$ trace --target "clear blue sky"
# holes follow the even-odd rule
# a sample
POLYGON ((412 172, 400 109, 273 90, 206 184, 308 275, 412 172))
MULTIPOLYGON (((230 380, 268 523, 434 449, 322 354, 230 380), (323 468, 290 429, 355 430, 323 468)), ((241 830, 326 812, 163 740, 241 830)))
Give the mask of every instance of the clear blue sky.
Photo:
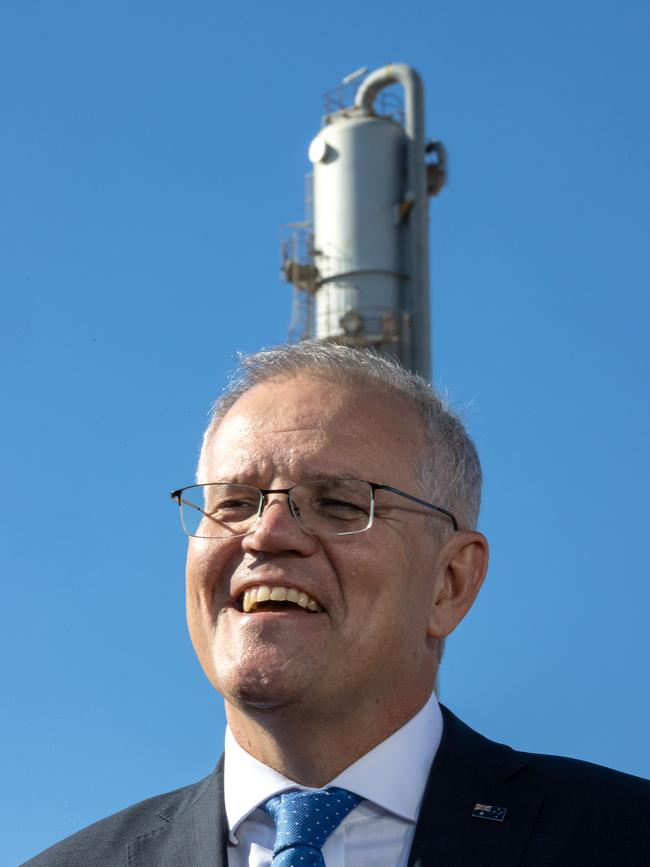
POLYGON ((643 2, 482 2, 328 3, 101 2, 21 0, 0 10, 0 287, 2 291, 3 469, 1 661, 4 702, 0 723, 3 756, 2 864, 13 864, 91 821, 147 796, 188 783, 209 772, 221 751, 223 712, 194 658, 183 619, 184 542, 167 492, 191 480, 201 431, 236 350, 251 350, 286 339, 291 291, 279 278, 278 227, 301 216, 307 145, 320 126, 321 94, 354 68, 398 61, 414 64, 426 81, 427 133, 445 141, 451 157, 451 184, 430 207, 435 379, 464 412, 484 460, 486 487, 481 526, 492 542, 492 565, 484 593, 449 645, 441 680, 443 701, 479 731, 517 747, 576 756, 644 775, 650 774, 648 507, 650 419, 648 388, 650 129, 647 109, 650 8, 643 2))

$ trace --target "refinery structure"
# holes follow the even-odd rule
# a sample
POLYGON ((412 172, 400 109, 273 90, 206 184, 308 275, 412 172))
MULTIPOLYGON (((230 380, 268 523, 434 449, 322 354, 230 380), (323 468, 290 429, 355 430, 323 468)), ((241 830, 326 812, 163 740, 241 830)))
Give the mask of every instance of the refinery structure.
POLYGON ((290 332, 291 338, 328 340, 396 355, 404 365, 431 379, 428 231, 428 199, 439 192, 446 179, 446 153, 440 142, 425 139, 423 84, 417 72, 405 64, 391 64, 369 73, 365 68, 345 77, 338 89, 326 95, 324 123, 308 148, 312 171, 306 178, 305 220, 288 225, 282 251, 284 276, 295 287, 290 332))

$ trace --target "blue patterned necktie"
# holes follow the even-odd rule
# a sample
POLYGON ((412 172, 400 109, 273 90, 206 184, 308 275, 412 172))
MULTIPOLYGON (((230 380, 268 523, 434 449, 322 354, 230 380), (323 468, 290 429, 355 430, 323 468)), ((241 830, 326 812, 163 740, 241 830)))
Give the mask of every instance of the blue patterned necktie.
POLYGON ((326 867, 321 850, 326 840, 347 815, 363 799, 341 788, 330 788, 322 791, 295 791, 285 792, 268 799, 261 807, 275 820, 276 834, 273 852, 272 867, 326 867))

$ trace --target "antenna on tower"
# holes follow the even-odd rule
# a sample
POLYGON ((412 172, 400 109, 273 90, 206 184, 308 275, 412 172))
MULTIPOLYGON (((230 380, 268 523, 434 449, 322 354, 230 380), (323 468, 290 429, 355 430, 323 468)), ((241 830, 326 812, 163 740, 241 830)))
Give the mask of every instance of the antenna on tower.
POLYGON ((348 85, 359 78, 365 76, 368 71, 368 67, 364 66, 359 68, 351 73, 343 77, 341 81, 342 85, 348 85))

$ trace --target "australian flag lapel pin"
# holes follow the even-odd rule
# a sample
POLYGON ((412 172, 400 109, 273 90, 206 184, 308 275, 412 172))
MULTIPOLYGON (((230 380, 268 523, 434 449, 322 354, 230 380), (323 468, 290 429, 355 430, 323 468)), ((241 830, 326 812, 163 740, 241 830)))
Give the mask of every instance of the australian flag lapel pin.
POLYGON ((488 805, 480 803, 476 803, 473 808, 472 817, 480 818, 498 822, 503 822, 507 812, 507 807, 488 805))

